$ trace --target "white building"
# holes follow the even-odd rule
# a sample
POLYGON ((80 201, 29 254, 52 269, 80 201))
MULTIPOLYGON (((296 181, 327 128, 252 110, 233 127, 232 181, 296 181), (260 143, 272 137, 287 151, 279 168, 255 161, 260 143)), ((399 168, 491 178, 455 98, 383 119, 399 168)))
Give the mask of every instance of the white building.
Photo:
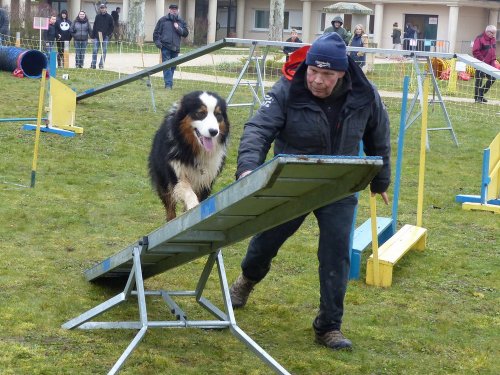
MULTIPOLYGON (((357 2, 374 10, 374 15, 362 17, 361 21, 379 48, 392 48, 391 34, 394 21, 398 23, 401 29, 409 22, 418 27, 420 39, 445 40, 449 45, 450 51, 464 52, 464 46, 469 47, 472 40, 483 31, 488 23, 500 27, 500 0, 422 0, 418 1, 404 0, 359 0, 357 2)), ((268 36, 269 12, 269 0, 145 0, 144 28, 146 41, 151 40, 156 21, 168 11, 169 4, 176 2, 179 6, 179 13, 187 22, 191 32, 189 40, 198 44, 210 43, 225 37, 267 40, 268 36)), ((331 1, 287 0, 285 4, 285 15, 283 40, 287 39, 290 29, 298 29, 304 42, 311 42, 319 36, 330 23, 335 14, 321 12, 324 7, 336 3, 331 1)), ((67 8, 73 20, 81 9, 85 10, 93 22, 96 1, 76 0, 61 1, 41 0, 51 5, 55 13, 67 8)), ((107 2, 109 13, 117 7, 121 7, 121 21, 126 23, 130 0, 121 1, 113 0, 107 2)), ((344 27, 351 30, 359 20, 359 16, 343 15, 344 27)), ((0 0, 3 6, 21 7, 25 0, 0 0)))

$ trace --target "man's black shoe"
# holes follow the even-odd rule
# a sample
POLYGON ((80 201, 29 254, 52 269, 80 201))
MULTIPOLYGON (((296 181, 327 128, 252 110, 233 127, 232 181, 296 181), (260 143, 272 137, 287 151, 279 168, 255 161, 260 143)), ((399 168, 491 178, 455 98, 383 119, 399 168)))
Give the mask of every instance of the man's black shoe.
POLYGON ((345 338, 340 330, 333 330, 325 333, 324 334, 320 334, 315 331, 315 341, 319 344, 323 345, 331 349, 336 350, 352 350, 352 343, 349 339, 345 338))

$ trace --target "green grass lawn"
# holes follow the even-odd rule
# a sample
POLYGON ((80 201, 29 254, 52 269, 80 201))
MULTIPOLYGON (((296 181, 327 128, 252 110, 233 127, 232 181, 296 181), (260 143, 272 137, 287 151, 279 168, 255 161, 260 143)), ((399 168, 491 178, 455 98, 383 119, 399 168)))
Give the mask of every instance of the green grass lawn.
MULTIPOLYGON (((85 100, 77 105, 76 125, 84 127, 84 134, 72 139, 41 133, 35 189, 18 185, 29 185, 35 132, 20 131, 21 123, 0 123, 0 234, 2 257, 0 266, 0 374, 100 374, 108 372, 137 332, 126 330, 63 330, 60 325, 122 291, 85 281, 82 272, 164 224, 164 209, 148 183, 147 161, 151 140, 167 108, 185 92, 181 81, 173 91, 156 91, 157 114, 152 109, 144 83, 136 82, 85 100)), ((367 254, 363 256, 361 280, 351 281, 347 291, 343 331, 354 343, 353 352, 334 352, 313 343, 312 321, 317 311, 319 295, 316 250, 319 232, 313 217, 308 217, 302 228, 282 248, 268 277, 257 287, 245 309, 235 311, 239 326, 292 374, 498 374, 500 369, 499 216, 484 212, 465 212, 455 201, 456 194, 480 194, 482 151, 500 130, 498 117, 456 116, 460 104, 450 104, 449 111, 460 145, 456 147, 447 131, 430 133, 426 167, 423 222, 429 233, 426 251, 408 253, 395 267, 392 287, 384 289, 368 286, 364 282, 367 254)), ((151 329, 124 365, 122 374, 268 374, 272 371, 226 330, 151 329)), ((398 227, 416 222, 420 129, 418 120, 406 132, 398 227)), ((19 79, 0 71, 0 82, 5 98, 0 102, 0 117, 36 117, 39 80, 19 79)), ((205 261, 200 259, 145 281, 147 289, 193 289, 205 261)), ((214 187, 217 192, 234 180, 236 152, 248 109, 238 107, 229 109, 232 131, 228 164, 214 187)), ((235 280, 248 240, 222 250, 229 282, 235 280)), ((97 320, 138 320, 135 298, 97 320)), ((392 131, 393 165, 396 159, 400 100, 387 99, 392 131)), ((170 319, 168 308, 160 301, 151 298, 150 320, 170 319)), ((369 217, 367 192, 361 193, 358 224, 369 217)), ((207 316, 189 299, 177 301, 197 318, 207 316)), ((220 301, 216 273, 207 286, 207 297, 220 301)), ((429 127, 444 126, 440 111, 429 112, 429 127)), ((391 207, 383 207, 379 200, 379 216, 390 216, 391 207)))

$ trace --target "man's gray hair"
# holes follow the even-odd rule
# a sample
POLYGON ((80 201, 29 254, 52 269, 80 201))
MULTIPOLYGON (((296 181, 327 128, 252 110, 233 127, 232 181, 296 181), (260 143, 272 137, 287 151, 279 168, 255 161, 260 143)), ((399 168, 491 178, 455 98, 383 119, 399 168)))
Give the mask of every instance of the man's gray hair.
POLYGON ((495 33, 497 32, 497 30, 496 26, 492 25, 488 25, 485 30, 487 32, 489 31, 495 33))

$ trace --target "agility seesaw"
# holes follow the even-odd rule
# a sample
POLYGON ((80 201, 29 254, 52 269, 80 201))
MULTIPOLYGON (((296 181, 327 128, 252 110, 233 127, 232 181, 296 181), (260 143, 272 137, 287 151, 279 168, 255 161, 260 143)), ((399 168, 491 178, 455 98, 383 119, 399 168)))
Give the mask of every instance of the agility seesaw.
POLYGON ((125 287, 122 292, 62 325, 66 329, 133 329, 139 331, 109 373, 114 375, 142 339, 148 328, 194 328, 215 329, 229 328, 233 335, 250 348, 258 357, 278 374, 290 374, 285 369, 244 332, 237 326, 231 304, 221 248, 240 241, 250 236, 364 189, 383 166, 382 159, 377 157, 343 157, 279 155, 245 177, 206 199, 194 208, 188 211, 93 267, 85 271, 85 277, 90 281, 99 280, 104 281, 116 278, 123 279, 125 287), (143 280, 204 256, 209 256, 198 280, 196 290, 190 291, 145 291, 143 280), (139 321, 90 322, 94 318, 131 298, 136 295, 139 311, 139 321), (173 315, 173 321, 149 321, 147 311, 146 295, 161 297, 169 307, 173 315), (202 307, 216 318, 212 320, 190 320, 174 297, 194 297, 202 307), (219 308, 202 295, 215 263, 217 268, 223 307, 219 308))

